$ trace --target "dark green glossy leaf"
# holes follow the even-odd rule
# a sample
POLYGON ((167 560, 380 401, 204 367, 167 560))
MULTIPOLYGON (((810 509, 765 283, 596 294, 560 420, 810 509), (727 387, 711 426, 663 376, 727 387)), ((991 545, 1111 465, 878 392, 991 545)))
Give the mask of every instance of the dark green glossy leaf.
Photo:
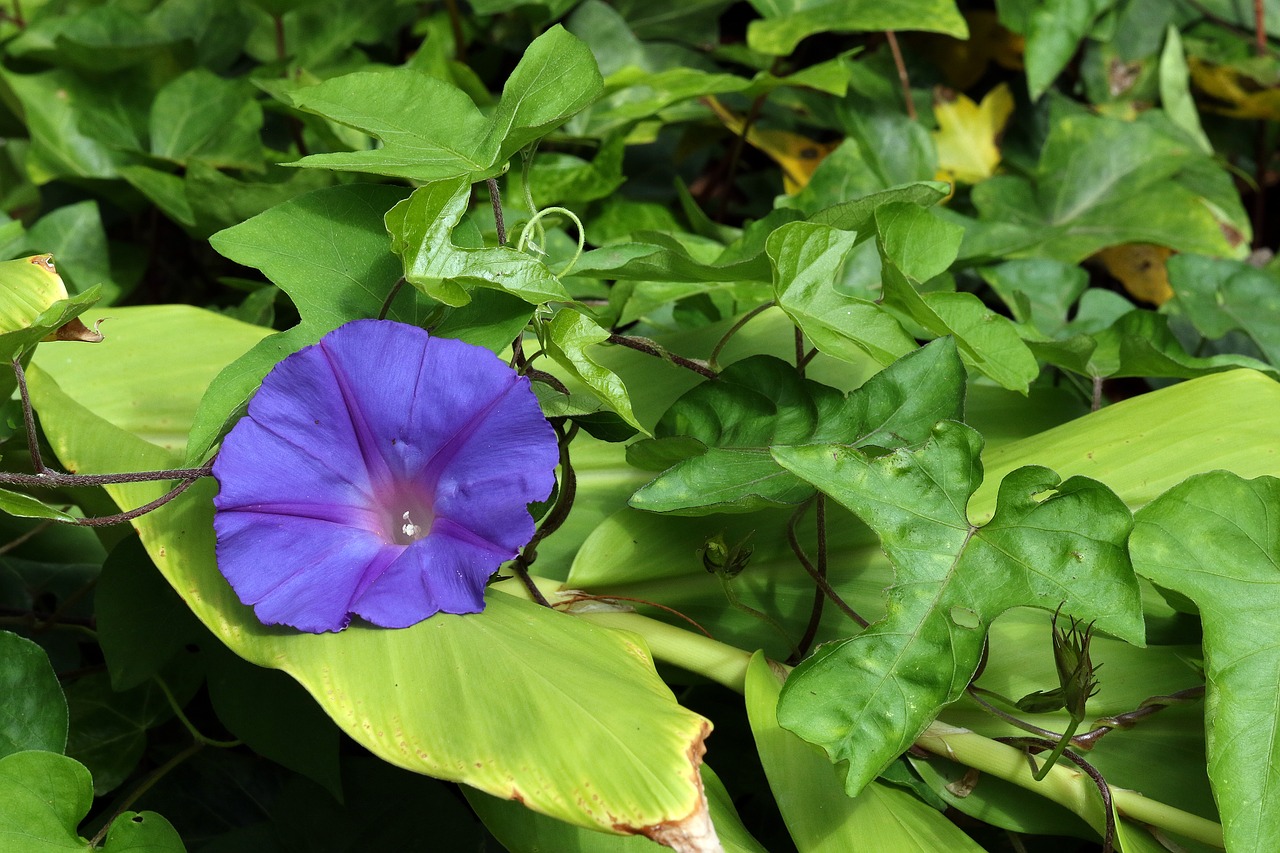
POLYGON ((1169 305, 1185 315, 1202 335, 1216 341, 1235 330, 1242 331, 1273 365, 1280 364, 1280 282, 1272 271, 1260 269, 1244 262, 1193 255, 1177 255, 1168 260, 1169 280, 1175 296, 1169 305))
POLYGON ((701 515, 714 512, 741 511, 798 504, 815 494, 813 487, 782 468, 769 454, 771 448, 832 442, 845 446, 899 447, 925 440, 934 421, 958 417, 963 409, 964 371, 951 340, 944 338, 904 357, 845 397, 839 391, 799 376, 791 365, 770 356, 757 356, 732 364, 713 382, 703 383, 684 395, 660 420, 654 433, 662 440, 673 439, 689 454, 689 437, 703 444, 703 451, 680 461, 636 493, 630 502, 633 507, 650 511, 701 515))
POLYGON ((262 169, 264 154, 259 135, 263 120, 262 110, 247 83, 238 83, 220 77, 205 69, 195 69, 174 79, 158 92, 152 105, 150 117, 151 153, 157 157, 184 164, 195 158, 219 167, 262 169))
POLYGON ((876 457, 839 445, 775 448, 774 458, 858 514, 875 530, 895 567, 896 583, 889 591, 889 614, 855 637, 823 646, 788 679, 778 710, 782 725, 826 749, 833 761, 850 761, 846 789, 856 794, 915 739, 945 706, 958 698, 976 670, 990 623, 1008 608, 1024 605, 1063 610, 1079 618, 1097 621, 1097 627, 1140 645, 1144 632, 1138 587, 1123 546, 1132 521, 1124 503, 1102 484, 1077 476, 1064 482, 1049 469, 1028 465, 1003 478, 993 519, 981 528, 971 524, 965 508, 982 479, 981 438, 967 426, 943 421, 925 445, 876 457))
POLYGON ((297 683, 284 674, 247 663, 220 646, 209 651, 208 691, 219 721, 235 736, 256 752, 316 782, 337 799, 343 794, 339 773, 339 730, 297 683))
POLYGON ((1026 32, 1026 71, 1028 87, 1032 100, 1040 97, 1076 53, 1079 45, 1098 16, 1117 4, 1115 0, 1049 0, 1036 6, 1028 17, 1026 32))
POLYGON ((1070 308, 1088 288, 1088 274, 1080 266, 1050 259, 1023 259, 1009 261, 980 269, 979 273, 1007 305, 1016 322, 1030 325, 1044 335, 1054 336, 1066 327, 1070 308))
POLYGON ((114 548, 105 561, 94 593, 94 608, 97 630, 113 688, 122 691, 142 684, 153 676, 189 642, 208 637, 179 596, 157 570, 136 537, 129 537, 114 548))
POLYGON ((79 678, 67 686, 67 699, 70 717, 70 730, 67 746, 67 754, 84 764, 92 772, 94 793, 100 795, 118 787, 134 770, 146 749, 146 731, 171 717, 172 711, 161 689, 155 680, 122 692, 113 691, 108 674, 98 673, 79 678))
POLYGON ((1250 226, 1228 175, 1159 114, 1146 114, 1131 122, 1091 115, 1054 101, 1049 134, 1031 178, 1002 174, 975 186, 971 197, 981 219, 969 228, 961 256, 1048 257, 1075 264, 1105 247, 1127 243, 1153 243, 1180 251, 1222 256, 1240 256, 1246 249, 1250 226))
POLYGON ((0 705, 0 757, 27 750, 42 750, 61 753, 66 746, 68 725, 67 704, 55 673, 44 650, 33 642, 6 631, 0 631, 0 695, 7 697, 0 705))

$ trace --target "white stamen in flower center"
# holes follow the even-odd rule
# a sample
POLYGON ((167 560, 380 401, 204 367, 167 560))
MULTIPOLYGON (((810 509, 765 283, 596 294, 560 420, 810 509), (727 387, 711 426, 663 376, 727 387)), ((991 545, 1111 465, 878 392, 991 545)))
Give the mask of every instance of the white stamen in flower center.
POLYGON ((407 510, 402 517, 404 523, 401 528, 402 533, 405 538, 411 540, 415 540, 421 537, 423 533, 422 528, 411 520, 410 514, 407 510))

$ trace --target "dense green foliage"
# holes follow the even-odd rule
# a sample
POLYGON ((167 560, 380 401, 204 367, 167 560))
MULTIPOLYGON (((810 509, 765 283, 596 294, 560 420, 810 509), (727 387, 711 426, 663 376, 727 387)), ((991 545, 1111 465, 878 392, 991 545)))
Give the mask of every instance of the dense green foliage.
POLYGON ((1280 713, 1275 705, 1280 549, 1280 261, 1275 261, 1280 0, 749 0, 445 0, 0 0, 0 349, 16 366, 0 378, 0 812, 0 852, 466 850, 986 851, 1280 849, 1280 713), (533 541, 489 584, 484 613, 315 635, 260 624, 217 571, 209 462, 272 366, 348 321, 381 316, 493 350, 529 378, 561 444, 558 483, 533 541))

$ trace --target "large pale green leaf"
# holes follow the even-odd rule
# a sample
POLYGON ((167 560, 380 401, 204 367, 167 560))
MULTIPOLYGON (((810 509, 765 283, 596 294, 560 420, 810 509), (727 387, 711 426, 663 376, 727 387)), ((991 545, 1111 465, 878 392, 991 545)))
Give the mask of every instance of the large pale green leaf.
POLYGON ((968 38, 968 27, 952 0, 884 0, 874 3, 849 3, 842 0, 752 0, 752 4, 764 19, 750 23, 747 34, 749 47, 770 55, 788 55, 804 37, 821 32, 845 33, 890 30, 919 30, 945 33, 959 39, 968 38))
POLYGON ((889 614, 854 638, 823 646, 790 676, 779 706, 779 721, 787 728, 824 747, 833 761, 849 760, 847 789, 855 795, 909 745, 945 706, 959 697, 977 669, 988 627, 1004 610, 1021 605, 1063 609, 1133 643, 1143 643, 1144 631, 1138 587, 1124 549, 1132 518, 1120 498, 1100 483, 1079 477, 1063 481, 1046 467, 1026 466, 1003 478, 993 519, 979 528, 965 509, 982 479, 981 436, 966 426, 943 420, 928 443, 875 458, 837 444, 773 449, 777 461, 852 510, 877 532, 895 569, 896 584, 889 589, 889 614))
POLYGON ((1264 375, 1250 370, 1237 370, 1194 379, 1139 396, 1030 437, 990 450, 983 459, 988 475, 969 508, 975 522, 991 516, 998 481, 1018 466, 1034 463, 1051 468, 1064 477, 1080 475, 1100 480, 1118 493, 1131 507, 1140 507, 1190 475, 1220 468, 1249 478, 1265 474, 1280 476, 1280 461, 1274 443, 1274 424, 1280 421, 1280 385, 1264 375))
MULTIPOLYGON (((438 616, 401 631, 356 625, 339 634, 310 635, 261 625, 217 571, 212 524, 213 483, 202 483, 174 502, 135 523, 152 560, 198 616, 232 650, 256 664, 284 670, 298 680, 344 731, 383 759, 412 770, 463 782, 578 825, 618 832, 637 832, 675 842, 683 829, 695 835, 705 817, 695 771, 711 724, 679 706, 654 670, 646 649, 636 638, 535 606, 491 587, 484 613, 470 616, 438 616)), ((174 389, 146 374, 124 374, 113 355, 94 359, 81 358, 32 373, 32 389, 50 441, 64 462, 86 472, 126 460, 141 467, 166 464, 171 455, 94 413, 125 384, 138 396, 138 419, 167 402, 174 389), (74 379, 79 393, 73 399, 59 384, 74 379)), ((125 314, 144 323, 153 313, 170 311, 170 321, 146 337, 121 333, 115 339, 135 357, 160 365, 191 359, 191 342, 207 337, 208 314, 191 309, 175 320, 172 309, 135 309, 125 314)), ((164 488, 153 483, 108 488, 112 497, 128 506, 152 498, 164 488)), ((227 359, 210 353, 192 363, 207 383, 227 359)), ((173 413, 170 428, 180 429, 192 421, 196 401, 188 397, 186 411, 173 413)), ((135 421, 138 432, 152 432, 135 421)))
POLYGON ((1167 492, 1138 513, 1131 545, 1135 569, 1154 582, 1195 602, 1201 616, 1207 693, 1205 710, 1209 774, 1222 817, 1227 848, 1234 851, 1268 851, 1280 848, 1280 769, 1272 758, 1280 744, 1276 695, 1280 656, 1274 640, 1280 630, 1280 529, 1274 511, 1280 503, 1280 480, 1268 476, 1248 481, 1228 472, 1212 472, 1191 478, 1167 492))
POLYGON ((767 240, 767 252, 774 269, 774 285, 776 302, 821 351, 838 358, 853 360, 869 354, 882 364, 888 364, 915 348, 915 342, 894 317, 872 301, 844 294, 835 289, 845 262, 857 239, 856 233, 812 222, 793 222, 776 229, 767 240))
POLYGON ((959 228, 936 217, 928 210, 913 204, 891 203, 875 209, 875 221, 881 258, 885 303, 901 311, 935 335, 955 335, 965 362, 1007 388, 1024 392, 1039 372, 1037 362, 1009 320, 986 307, 975 295, 961 292, 918 292, 922 284, 946 271, 955 259, 963 235, 959 228))
POLYGON ((116 815, 103 846, 97 849, 78 835, 77 828, 89 811, 93 799, 90 773, 75 760, 52 752, 26 751, 0 758, 0 799, 5 805, 0 811, 0 853, 54 853, 62 851, 118 853, 185 853, 185 848, 175 829, 161 816, 152 812, 137 813, 126 811, 116 815))
POLYGON ((6 697, 0 708, 0 757, 27 750, 43 750, 61 753, 66 745, 68 722, 67 702, 45 651, 34 642, 7 631, 0 631, 0 695, 6 697))
MULTIPOLYGON (((158 306, 147 309, 113 308, 110 335, 100 344, 88 346, 71 343, 48 344, 39 348, 32 364, 58 376, 63 389, 72 397, 93 393, 99 379, 74 369, 74 365, 99 361, 112 364, 120 371, 115 392, 98 400, 93 411, 98 418, 163 450, 166 468, 181 461, 193 410, 205 394, 211 365, 218 365, 238 357, 268 333, 265 329, 185 306, 158 306), (143 339, 169 340, 181 327, 195 330, 185 343, 182 357, 160 359, 138 344, 143 339), (149 399, 155 388, 166 388, 164 396, 149 399)), ((104 467, 92 470, 80 467, 80 473, 107 473, 133 463, 127 455, 117 460, 103 459, 104 467)))
POLYGON ((856 447, 897 447, 923 441, 935 421, 958 417, 964 408, 964 372, 951 339, 940 340, 901 358, 846 397, 834 388, 800 377, 792 365, 770 356, 754 356, 727 367, 716 381, 697 386, 674 404, 657 424, 655 450, 678 441, 682 459, 631 497, 631 505, 642 510, 702 515, 713 512, 740 511, 798 504, 815 494, 812 486, 780 467, 768 453, 771 447, 831 442, 856 447))
MULTIPOLYGON (((552 819, 522 807, 518 803, 489 796, 470 788, 463 788, 463 794, 486 826, 510 853, 652 853, 664 849, 655 842, 640 836, 618 836, 585 829, 552 819)), ((720 840, 726 853, 767 853, 743 826, 729 793, 708 765, 703 765, 702 775, 709 807, 720 840)))
POLYGON ((471 300, 469 289, 478 286, 502 290, 533 304, 551 301, 570 301, 570 295, 543 261, 509 246, 481 248, 460 248, 452 242, 452 233, 468 208, 471 183, 464 178, 433 182, 415 190, 411 196, 391 209, 385 216, 386 229, 392 234, 392 249, 403 258, 405 279, 434 299, 453 307, 466 306, 471 300))
POLYGON ((983 849, 940 812, 900 788, 873 781, 855 797, 847 796, 839 772, 822 752, 779 726, 776 711, 785 675, 758 651, 752 658, 746 677, 745 701, 752 732, 772 792, 797 848, 805 853, 841 853, 862 848, 872 838, 877 848, 902 853, 934 853, 945 850, 960 853, 980 853, 983 849))

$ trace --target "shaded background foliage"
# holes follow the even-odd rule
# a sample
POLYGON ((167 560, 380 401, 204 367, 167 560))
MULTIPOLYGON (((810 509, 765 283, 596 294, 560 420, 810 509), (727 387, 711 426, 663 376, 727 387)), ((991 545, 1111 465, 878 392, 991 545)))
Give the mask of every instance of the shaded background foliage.
MULTIPOLYGON (((290 2, 286 0, 25 3, 0 6, 0 257, 52 252, 73 296, 100 285, 103 307, 185 303, 284 334, 254 346, 250 374, 353 316, 372 315, 405 269, 414 285, 392 303, 393 316, 502 350, 557 287, 593 313, 562 312, 546 329, 545 349, 579 397, 553 402, 606 442, 652 431, 627 449, 584 440, 576 467, 604 485, 583 489, 575 522, 543 546, 538 570, 588 588, 665 602, 737 643, 785 659, 791 650, 771 628, 728 607, 715 579, 683 600, 654 566, 687 559, 720 530, 729 542, 755 538, 751 572, 739 584, 744 601, 802 626, 813 594, 803 575, 771 588, 770 561, 795 569, 782 513, 814 491, 798 478, 764 496, 725 482, 726 499, 699 492, 698 460, 829 438, 819 417, 794 433, 724 436, 673 401, 697 376, 647 372, 601 345, 612 333, 659 337, 669 352, 705 356, 736 317, 773 299, 781 309, 748 328, 761 349, 786 356, 793 323, 819 351, 807 376, 847 391, 924 339, 955 334, 971 376, 966 416, 993 448, 1169 383, 1247 365, 1273 375, 1280 351, 1275 160, 1280 4, 1209 0, 1066 0, 986 3, 620 2, 290 2), (558 121, 520 126, 473 169, 401 167, 378 110, 403 118, 410 142, 452 140, 476 128, 442 123, 428 95, 448 84, 485 121, 501 110, 499 93, 534 39, 558 21, 586 47, 603 77, 603 91, 558 121), (554 215, 529 230, 551 268, 563 270, 582 236, 588 249, 565 276, 482 290, 447 286, 497 235, 481 179, 501 173, 502 203, 513 238, 538 208, 567 206, 586 227, 554 215), (294 234, 328 221, 355 223, 333 246, 360 260, 367 290, 340 307, 323 294, 341 264, 310 270, 277 249, 294 234), (403 268, 387 248, 381 215, 425 180, 456 181, 431 202, 403 208, 403 268), (713 517, 714 524, 614 512, 639 486, 632 507, 713 517), (431 236, 449 247, 450 276, 411 249, 431 236), (818 238, 836 256, 796 259, 790 248, 818 238), (868 324, 855 336, 833 318, 855 310, 868 324), (643 560, 625 548, 644 532, 655 545, 643 560), (531 160, 517 152, 540 138, 531 160)), ((191 851, 397 849, 429 837, 441 849, 521 849, 493 803, 475 805, 495 840, 456 787, 390 767, 349 740, 290 677, 243 662, 198 622, 127 529, 89 533, 1 516, 0 588, 0 678, 20 671, 42 686, 24 694, 43 726, 24 743, 71 756, 93 773, 84 837, 92 836, 124 801, 166 816, 191 851), (44 649, 63 692, 50 677, 23 636, 44 649)), ((740 700, 718 686, 667 671, 682 703, 716 721, 713 758, 747 828, 770 851, 793 845, 768 791, 740 700)), ((1065 850, 1090 832, 1063 810, 1028 806, 985 824, 945 797, 948 768, 917 761, 892 771, 989 850, 1065 850)), ((1139 695, 1176 691, 1195 681, 1200 625, 1172 595, 1173 606, 1147 615, 1148 640, 1169 650, 1139 695)), ((237 386, 202 402, 190 446, 184 431, 151 437, 175 456, 202 457, 235 409, 237 386)), ((1172 770, 1153 769, 1150 743, 1114 762, 1174 779, 1186 809, 1213 810, 1195 743, 1172 770)), ((7 470, 25 466, 21 416, 11 402, 1 425, 7 470)), ((48 502, 94 514, 114 507, 100 489, 56 492, 48 502)), ((1175 708, 1163 736, 1196 740, 1200 716, 1175 708)), ((831 547, 873 553, 877 541, 850 522, 831 547)), ((1027 621, 1003 635, 1007 655, 1016 635, 1047 648, 1045 626, 1027 621)), ((1104 675, 1152 667, 1117 647, 1104 675)), ((889 572, 882 560, 861 594, 875 608, 889 572)), ((167 377, 190 401, 192 412, 204 390, 167 377)), ((829 614, 820 639, 839 636, 829 614)))

